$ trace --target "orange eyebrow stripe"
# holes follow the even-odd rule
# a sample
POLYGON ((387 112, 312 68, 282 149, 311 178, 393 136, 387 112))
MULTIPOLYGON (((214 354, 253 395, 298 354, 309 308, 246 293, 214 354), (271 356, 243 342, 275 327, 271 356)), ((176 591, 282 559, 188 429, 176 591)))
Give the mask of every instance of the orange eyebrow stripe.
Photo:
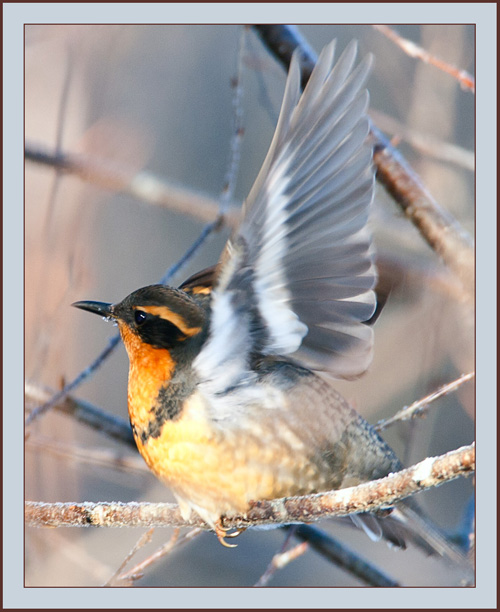
POLYGON ((165 306, 141 306, 136 309, 142 310, 150 314, 154 315, 171 322, 182 331, 182 333, 189 337, 195 335, 201 331, 201 327, 188 327, 185 320, 182 316, 174 312, 165 306))
POLYGON ((190 289, 190 291, 194 294, 203 294, 207 295, 211 293, 212 289, 211 287, 205 287, 201 286, 199 287, 195 287, 190 289))

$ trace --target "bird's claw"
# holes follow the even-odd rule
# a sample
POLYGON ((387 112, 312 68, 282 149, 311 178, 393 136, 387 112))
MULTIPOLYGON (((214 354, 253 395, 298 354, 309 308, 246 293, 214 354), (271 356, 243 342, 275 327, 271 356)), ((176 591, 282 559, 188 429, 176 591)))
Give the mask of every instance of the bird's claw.
POLYGON ((230 544, 226 542, 226 538, 234 538, 238 536, 246 530, 246 528, 240 528, 228 534, 228 529, 222 527, 220 519, 215 525, 215 532, 217 536, 220 543, 225 547, 229 548, 233 548, 237 547, 237 544, 230 544))

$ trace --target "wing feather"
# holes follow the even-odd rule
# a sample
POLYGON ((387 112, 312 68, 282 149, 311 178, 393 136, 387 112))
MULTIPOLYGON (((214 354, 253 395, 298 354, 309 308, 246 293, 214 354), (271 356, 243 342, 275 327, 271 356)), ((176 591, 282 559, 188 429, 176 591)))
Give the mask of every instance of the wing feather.
POLYGON ((365 142, 370 127, 367 117, 368 93, 364 87, 371 63, 371 55, 364 58, 354 67, 358 45, 350 43, 334 66, 334 45, 333 41, 322 52, 302 96, 300 92, 300 73, 297 52, 292 59, 277 127, 265 161, 244 205, 240 226, 229 241, 220 263, 211 301, 212 317, 208 339, 194 365, 203 381, 208 381, 211 394, 218 394, 244 384, 252 378, 252 361, 256 355, 284 356, 314 370, 328 372, 337 378, 352 378, 366 371, 372 356, 372 331, 365 323, 375 311, 374 285, 376 277, 367 222, 373 194, 374 177, 371 147, 365 142))

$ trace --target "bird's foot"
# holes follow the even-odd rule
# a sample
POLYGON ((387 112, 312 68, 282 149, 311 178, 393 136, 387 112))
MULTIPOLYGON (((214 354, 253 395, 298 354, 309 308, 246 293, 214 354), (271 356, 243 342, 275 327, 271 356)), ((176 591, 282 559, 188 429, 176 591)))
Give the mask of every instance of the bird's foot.
POLYGON ((230 544, 226 542, 226 538, 234 538, 238 536, 246 530, 246 528, 240 528, 235 530, 228 534, 228 529, 224 528, 221 523, 221 518, 215 524, 215 532, 218 538, 220 543, 224 546, 228 548, 234 548, 238 545, 234 544, 230 544))

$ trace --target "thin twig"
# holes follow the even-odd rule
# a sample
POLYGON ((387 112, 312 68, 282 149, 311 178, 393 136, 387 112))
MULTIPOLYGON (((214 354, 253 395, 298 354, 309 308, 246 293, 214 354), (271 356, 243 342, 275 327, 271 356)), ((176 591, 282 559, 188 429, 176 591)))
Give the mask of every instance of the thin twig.
POLYGON ((96 448, 79 447, 73 444, 65 444, 59 440, 55 440, 36 435, 31 435, 27 441, 26 449, 31 451, 40 450, 80 463, 99 466, 119 471, 123 471, 128 474, 135 473, 140 474, 143 478, 145 474, 152 476, 152 473, 138 453, 133 456, 123 454, 115 449, 105 448, 100 449, 96 448))
MULTIPOLYGON (((35 420, 61 402, 75 389, 94 373, 102 364, 112 352, 119 343, 121 335, 117 334, 108 341, 108 345, 97 357, 93 362, 78 374, 76 378, 69 383, 65 385, 63 389, 57 393, 49 400, 33 409, 26 419, 24 424, 28 426, 35 420)), ((207 224, 194 242, 187 250, 183 257, 174 264, 169 269, 161 280, 162 283, 167 283, 193 256, 211 234, 213 232, 221 228, 223 222, 223 218, 219 216, 216 220, 207 224)))
POLYGON ((381 572, 378 568, 342 543, 312 525, 298 525, 295 533, 296 537, 307 541, 311 547, 317 552, 346 571, 350 573, 369 586, 382 587, 398 587, 399 583, 387 575, 381 572))
POLYGON ((237 64, 236 73, 231 82, 233 90, 232 106, 233 114, 233 130, 230 145, 230 156, 220 198, 220 214, 224 215, 230 208, 234 195, 240 161, 241 145, 244 132, 242 117, 242 101, 243 89, 242 84, 244 51, 246 38, 246 27, 242 26, 240 33, 239 46, 237 56, 237 64))
MULTIPOLYGON (((235 132, 230 147, 231 157, 225 185, 215 212, 212 208, 209 216, 212 220, 206 224, 199 236, 188 249, 182 258, 171 267, 162 278, 160 282, 166 284, 193 256, 213 232, 220 230, 232 213, 230 209, 230 200, 233 194, 236 177, 239 164, 239 152, 242 134, 241 126, 240 89, 244 35, 242 34, 238 59, 237 85, 235 94, 234 109, 235 132)), ((109 341, 108 345, 101 354, 71 382, 49 400, 33 409, 26 419, 25 427, 64 399, 99 367, 119 343, 120 337, 118 333, 109 341)), ((151 203, 158 203, 165 194, 162 190, 162 184, 149 175, 137 175, 131 180, 127 180, 119 173, 105 175, 117 189, 120 184, 122 189, 127 188, 140 197, 147 195, 151 203)), ((100 168, 90 165, 72 165, 71 159, 65 159, 57 152, 58 163, 56 167, 62 170, 78 167, 80 171, 86 170, 91 176, 97 175, 103 178, 100 168)), ((199 209, 201 203, 194 205, 191 200, 187 208, 183 205, 182 212, 199 209)))
MULTIPOLYGON (((67 115, 69 95, 74 71, 74 45, 69 42, 65 56, 65 68, 56 121, 55 150, 57 154, 61 151, 67 115)), ((45 237, 44 244, 49 252, 54 249, 56 242, 52 222, 58 194, 61 183, 61 174, 57 169, 53 174, 50 186, 43 226, 39 230, 41 235, 45 237)), ((35 326, 45 330, 38 338, 39 347, 37 353, 36 366, 32 373, 35 377, 47 361, 47 357, 50 347, 50 339, 53 335, 53 331, 59 323, 58 317, 53 315, 42 322, 35 320, 35 326)), ((71 288, 71 283, 68 284, 65 291, 59 296, 55 313, 59 306, 65 299, 71 288)), ((43 285, 47 280, 39 276, 37 282, 43 285)), ((38 311, 38 318, 43 316, 42 311, 38 311)))
POLYGON ((254 585, 254 587, 262 587, 266 586, 272 577, 280 567, 280 561, 277 560, 284 554, 288 547, 295 530, 298 527, 294 524, 288 531, 285 539, 278 552, 273 557, 271 561, 264 572, 257 581, 254 585))
POLYGON ((171 539, 164 545, 143 561, 138 564, 125 574, 121 574, 118 578, 118 580, 126 585, 130 585, 137 580, 143 577, 145 568, 146 569, 161 559, 193 540, 196 537, 203 533, 203 529, 199 528, 194 528, 179 538, 179 530, 176 529, 171 539))
POLYGON ((393 416, 385 420, 379 421, 374 427, 378 432, 398 422, 408 420, 418 417, 424 416, 427 409, 430 404, 439 398, 457 389, 463 384, 474 378, 475 373, 471 372, 460 377, 450 383, 444 385, 435 391, 423 398, 400 410, 393 416))
POLYGON ((83 370, 69 383, 67 384, 49 400, 33 409, 24 422, 27 427, 35 420, 61 402, 75 389, 84 381, 92 375, 102 364, 113 351, 120 341, 120 336, 117 334, 111 338, 103 351, 83 370))
MULTIPOLYGON (((74 70, 73 66, 74 56, 74 50, 71 43, 67 45, 67 52, 65 56, 66 61, 59 106, 58 106, 56 124, 55 151, 57 155, 61 151, 69 98, 70 88, 74 70)), ((48 238, 46 244, 50 247, 53 243, 53 237, 51 234, 51 222, 60 183, 60 171, 56 170, 53 177, 49 193, 47 209, 44 226, 41 231, 48 238)))
POLYGON ((474 77, 464 70, 460 70, 446 62, 436 57, 412 41, 402 37, 392 28, 386 25, 373 25, 373 28, 377 30, 403 50, 408 56, 419 59, 425 63, 429 64, 450 75, 458 81, 463 89, 470 90, 473 94, 475 91, 475 81, 474 77))
MULTIPOLYGON (((120 442, 124 443, 132 448, 136 449, 136 446, 130 425, 128 421, 121 417, 113 415, 85 401, 68 395, 55 403, 54 408, 59 411, 70 416, 76 420, 120 442)), ((38 404, 48 402, 50 398, 54 395, 51 391, 33 383, 25 383, 25 399, 27 404, 32 403, 38 404)))
POLYGON ((120 573, 122 572, 127 564, 135 555, 138 551, 151 542, 153 533, 156 528, 151 528, 143 534, 141 536, 132 549, 128 553, 119 567, 109 579, 103 586, 115 586, 115 585, 119 578, 120 573))
POLYGON ((473 172, 475 169, 475 156, 474 152, 448 142, 443 141, 428 133, 423 133, 418 130, 412 129, 398 121, 394 118, 378 110, 370 109, 369 112, 370 117, 374 120, 379 128, 396 136, 397 140, 403 140, 409 144, 416 150, 439 161, 449 163, 473 172))
POLYGON ((269 571, 264 574, 254 586, 257 587, 261 587, 266 586, 271 577, 273 576, 276 571, 283 568, 290 563, 304 554, 308 550, 309 546, 307 540, 290 549, 277 554, 273 557, 269 571))
MULTIPOLYGON (((423 491, 462 476, 470 475, 475 470, 475 447, 473 443, 440 456, 427 458, 422 462, 381 479, 336 491, 305 496, 285 498, 277 500, 253 502, 245 515, 225 518, 222 525, 227 528, 240 528, 258 525, 285 524, 296 522, 310 522, 333 516, 346 516, 353 513, 368 512, 387 507, 419 491, 423 491)), ((135 526, 149 527, 154 526, 183 526, 209 528, 200 518, 194 516, 188 520, 183 519, 177 505, 161 503, 61 503, 25 502, 25 519, 27 524, 33 526, 107 526, 112 527, 135 526)))

